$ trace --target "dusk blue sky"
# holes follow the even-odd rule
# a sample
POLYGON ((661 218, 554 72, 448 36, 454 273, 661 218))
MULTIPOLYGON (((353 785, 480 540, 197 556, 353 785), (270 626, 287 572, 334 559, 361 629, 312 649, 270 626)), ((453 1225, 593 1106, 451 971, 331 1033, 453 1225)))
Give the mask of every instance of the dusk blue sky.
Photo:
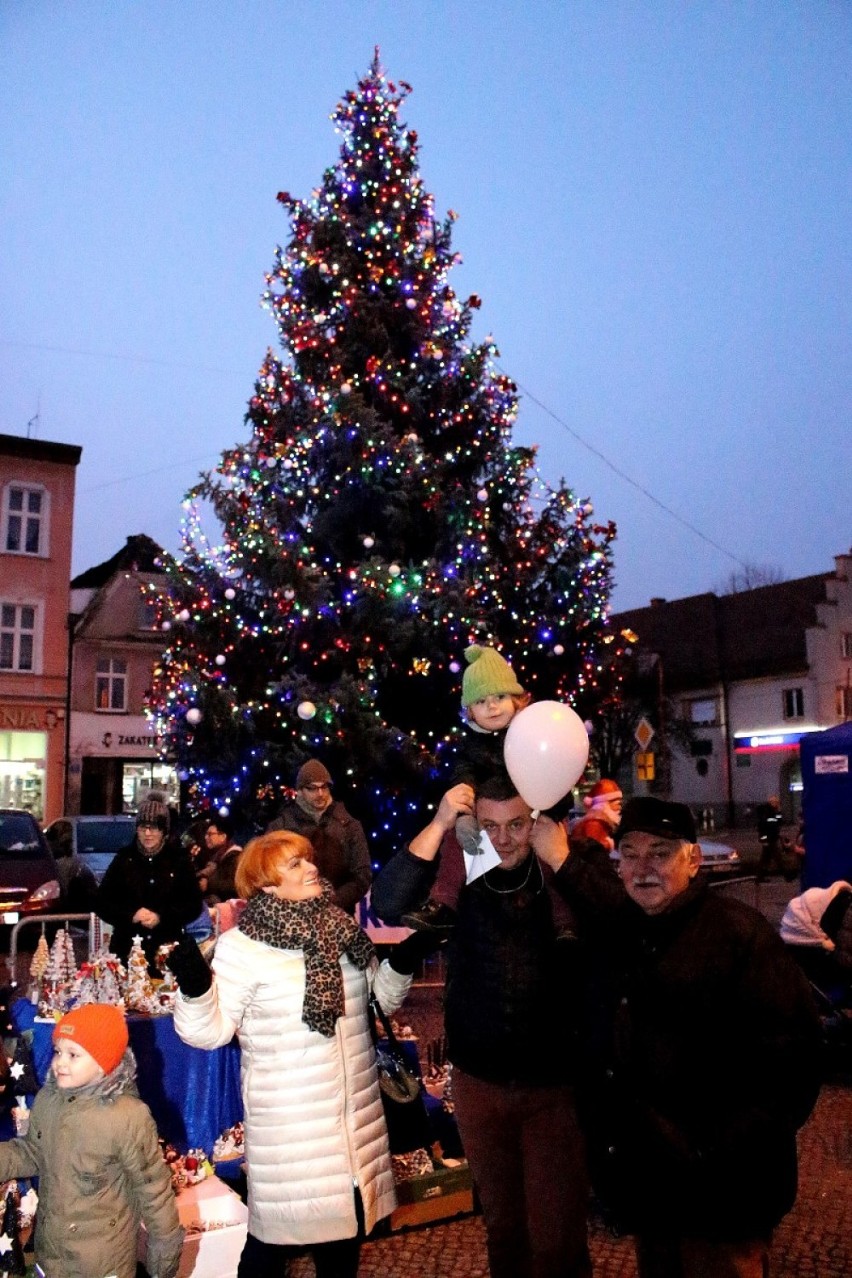
POLYGON ((473 337, 494 334, 504 368, 523 388, 516 439, 538 444, 540 473, 590 498, 601 521, 616 520, 614 605, 622 609, 719 587, 743 562, 769 567, 789 578, 827 571, 852 542, 850 392, 852 97, 852 6, 844 0, 757 0, 753 3, 577 2, 352 3, 245 0, 240 3, 0 0, 0 432, 37 437, 82 445, 74 544, 75 573, 112 555, 131 533, 145 532, 176 550, 183 493, 222 450, 247 437, 243 417, 259 365, 278 331, 259 301, 276 243, 286 243, 289 229, 276 192, 308 197, 340 145, 328 115, 368 67, 376 44, 389 76, 413 85, 403 118, 420 136, 422 175, 440 213, 457 210, 453 244, 465 260, 450 279, 458 294, 482 296, 473 337))

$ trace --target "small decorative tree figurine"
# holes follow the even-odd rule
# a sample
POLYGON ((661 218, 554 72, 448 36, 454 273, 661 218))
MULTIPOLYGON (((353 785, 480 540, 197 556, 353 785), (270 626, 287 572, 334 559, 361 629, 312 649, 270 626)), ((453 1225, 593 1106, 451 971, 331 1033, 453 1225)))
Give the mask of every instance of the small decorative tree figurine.
POLYGON ((31 962, 29 972, 31 980, 29 995, 31 1003, 38 1005, 42 992, 42 981, 45 975, 49 962, 50 954, 45 935, 42 931, 31 962))
POLYGON ((39 1001, 39 1013, 48 1015, 65 1012, 68 997, 76 978, 76 963, 74 955, 72 938, 66 928, 57 933, 50 951, 48 964, 44 974, 42 995, 39 1001))
POLYGON ((18 1210, 15 1193, 11 1191, 6 1193, 2 1224, 0 1228, 0 1274, 5 1278, 9 1275, 24 1275, 26 1271, 26 1264, 19 1234, 18 1210))
POLYGON ((152 1014, 160 1010, 148 972, 148 962, 142 946, 142 937, 135 936, 128 956, 127 971, 126 1004, 129 1010, 152 1014))
POLYGON ((10 1063, 8 1089, 18 1097, 22 1094, 32 1096, 38 1091, 39 1085, 34 1066, 31 1048, 26 1034, 21 1034, 17 1038, 10 1063))

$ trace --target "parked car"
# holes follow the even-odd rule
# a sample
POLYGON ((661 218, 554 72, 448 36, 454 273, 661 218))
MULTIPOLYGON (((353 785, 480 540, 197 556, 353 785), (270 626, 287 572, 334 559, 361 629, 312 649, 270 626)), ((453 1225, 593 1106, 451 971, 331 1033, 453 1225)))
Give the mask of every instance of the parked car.
POLYGON ((100 882, 116 852, 133 841, 135 833, 135 818, 130 815, 78 815, 59 818, 46 828, 45 833, 48 840, 55 848, 65 850, 70 843, 70 855, 75 858, 93 874, 96 882, 100 882))
POLYGON ((49 846, 34 816, 28 811, 0 807, 0 929, 4 930, 28 916, 59 911, 61 891, 56 863, 49 846))
MULTIPOLYGON (((729 875, 743 870, 739 853, 736 849, 729 845, 718 842, 701 839, 697 842, 701 852, 701 869, 713 875, 729 875)), ((619 856, 617 849, 609 855, 613 861, 618 862, 619 856)))
POLYGON ((719 842, 700 839, 699 844, 701 852, 701 868, 713 874, 732 873, 742 870, 742 866, 740 856, 737 850, 729 845, 719 842))

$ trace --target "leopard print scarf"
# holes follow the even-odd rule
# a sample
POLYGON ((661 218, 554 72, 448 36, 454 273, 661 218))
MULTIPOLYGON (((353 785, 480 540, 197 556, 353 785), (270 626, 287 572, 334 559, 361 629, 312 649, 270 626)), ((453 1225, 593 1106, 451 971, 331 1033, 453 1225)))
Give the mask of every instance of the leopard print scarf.
POLYGON ((339 958, 345 952, 358 969, 365 970, 376 956, 373 944, 351 916, 332 903, 332 885, 323 879, 321 896, 300 901, 284 901, 259 890, 250 898, 239 922, 239 930, 249 937, 277 948, 303 951, 306 970, 306 985, 301 1018, 309 1028, 329 1037, 334 1036, 336 1020, 343 1014, 345 1001, 343 979, 339 958))

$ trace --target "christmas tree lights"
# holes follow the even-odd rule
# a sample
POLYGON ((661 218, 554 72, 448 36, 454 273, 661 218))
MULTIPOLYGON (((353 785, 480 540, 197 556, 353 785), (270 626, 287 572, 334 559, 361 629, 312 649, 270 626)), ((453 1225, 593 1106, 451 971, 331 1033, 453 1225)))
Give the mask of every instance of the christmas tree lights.
POLYGON ((454 212, 439 222, 420 175, 418 138, 398 116, 410 87, 388 81, 376 54, 370 70, 332 115, 341 140, 339 156, 309 200, 278 194, 292 226, 288 246, 277 250, 263 298, 277 325, 284 360, 268 350, 247 409, 248 440, 228 451, 187 497, 180 560, 167 562, 168 596, 160 602, 165 651, 155 674, 151 705, 170 757, 176 758, 195 807, 246 813, 263 825, 306 757, 320 756, 371 836, 378 860, 422 822, 422 804, 435 798, 450 766, 459 732, 460 665, 469 642, 492 643, 503 651, 532 695, 592 705, 604 655, 614 525, 593 523, 593 509, 564 486, 549 490, 535 471, 535 451, 512 444, 518 390, 496 364, 493 337, 473 344, 469 332, 479 296, 460 300, 450 285, 454 212), (221 544, 211 544, 202 528, 205 509, 221 526, 221 544))

